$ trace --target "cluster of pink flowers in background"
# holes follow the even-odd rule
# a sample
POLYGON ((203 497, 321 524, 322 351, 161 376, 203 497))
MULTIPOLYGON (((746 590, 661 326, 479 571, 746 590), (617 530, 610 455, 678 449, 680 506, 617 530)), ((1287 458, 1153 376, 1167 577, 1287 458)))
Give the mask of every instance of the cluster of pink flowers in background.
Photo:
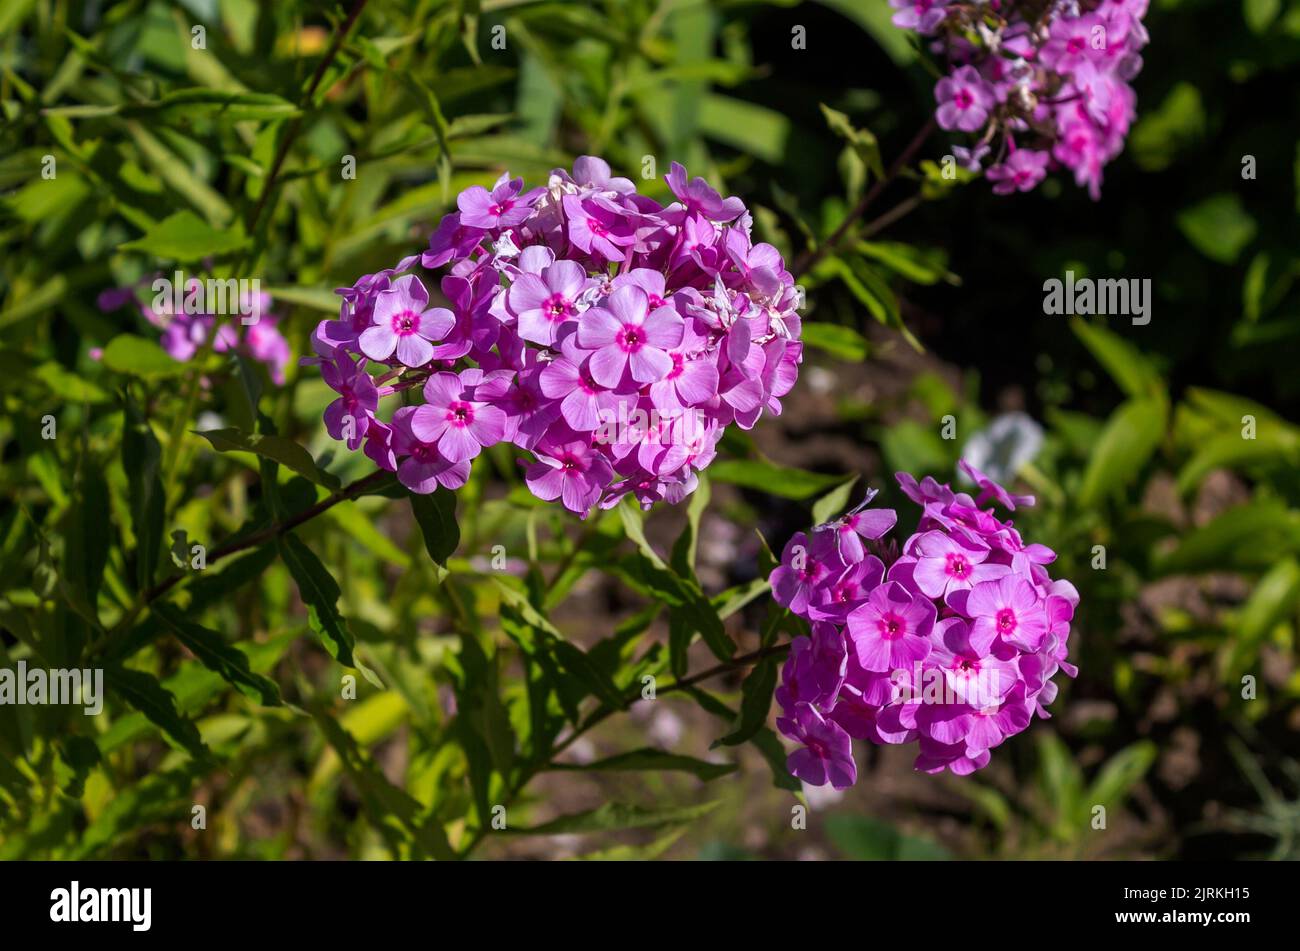
POLYGON ((1149 0, 1079 0, 955 2, 951 0, 889 0, 896 11, 892 23, 930 39, 930 50, 947 61, 949 72, 936 86, 937 122, 943 129, 970 133, 975 141, 969 148, 955 147, 956 157, 973 172, 988 163, 986 174, 999 194, 1032 190, 1054 164, 1072 170, 1077 184, 1087 187, 1094 200, 1099 197, 1104 165, 1120 153, 1135 112, 1136 95, 1129 83, 1141 69, 1140 51, 1149 38, 1143 23, 1149 0))
POLYGON ((546 186, 524 191, 522 180, 503 175, 490 190, 476 185, 458 195, 457 211, 443 218, 426 251, 343 289, 340 319, 321 322, 311 339, 324 380, 340 395, 325 411, 326 429, 421 494, 465 484, 472 461, 483 449, 505 441, 533 454, 524 475, 531 492, 581 515, 632 493, 645 507, 660 499, 676 502, 692 491, 726 425, 751 428, 764 410, 780 413, 779 399, 793 387, 802 353, 797 289, 776 248, 751 242, 751 219, 740 198, 726 198, 675 163, 665 180, 677 200, 665 207, 643 195, 599 158, 582 157, 571 172, 557 168, 546 186), (381 415, 378 403, 391 395, 395 407, 381 415), (430 299, 435 285, 443 300, 430 299))
MULTIPOLYGON (((188 362, 215 332, 213 348, 218 353, 237 351, 265 364, 273 383, 284 385, 285 370, 291 359, 290 346, 278 327, 279 317, 269 313, 273 301, 269 295, 259 292, 256 301, 232 301, 232 305, 241 307, 246 312, 257 315, 254 321, 245 325, 239 314, 219 317, 208 312, 188 313, 183 309, 177 314, 168 294, 159 295, 148 303, 141 302, 139 289, 150 284, 153 278, 146 277, 134 285, 106 290, 99 295, 97 304, 105 313, 132 304, 153 325, 161 329, 160 346, 177 361, 188 362), (158 305, 156 300, 166 300, 166 304, 158 305)), ((199 284, 198 277, 185 282, 191 286, 199 284)), ((190 291, 188 285, 182 295, 190 291)))
POLYGON ((978 486, 975 498, 928 477, 919 482, 903 472, 896 476, 904 493, 924 509, 917 530, 901 547, 880 541, 897 522, 894 510, 860 507, 842 518, 791 538, 770 578, 776 600, 810 623, 812 636, 795 638, 775 697, 782 708, 778 729, 802 746, 788 757, 791 772, 806 783, 844 788, 857 781, 851 738, 882 744, 918 743, 917 770, 965 775, 989 763, 991 749, 1027 727, 1035 713, 1043 718, 1058 689, 1051 679, 1059 669, 1074 677, 1078 670, 1068 663, 1068 637, 1079 594, 1067 580, 1052 580, 1044 566, 1056 559, 1049 547, 1025 543, 1010 521, 997 518, 989 501, 1011 509, 1034 502, 1031 496, 1014 496, 965 462, 961 468, 978 486))

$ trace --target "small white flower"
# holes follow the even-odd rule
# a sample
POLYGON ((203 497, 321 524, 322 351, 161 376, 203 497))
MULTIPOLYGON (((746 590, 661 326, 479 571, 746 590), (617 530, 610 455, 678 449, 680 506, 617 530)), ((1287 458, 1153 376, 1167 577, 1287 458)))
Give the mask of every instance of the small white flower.
MULTIPOLYGON (((963 450, 962 457, 969 464, 999 483, 1009 483, 1023 466, 1032 461, 1041 450, 1044 440, 1044 429, 1024 412, 1013 412, 998 416, 986 428, 975 433, 969 438, 963 450)), ((969 484, 969 479, 959 470, 959 478, 969 484)))

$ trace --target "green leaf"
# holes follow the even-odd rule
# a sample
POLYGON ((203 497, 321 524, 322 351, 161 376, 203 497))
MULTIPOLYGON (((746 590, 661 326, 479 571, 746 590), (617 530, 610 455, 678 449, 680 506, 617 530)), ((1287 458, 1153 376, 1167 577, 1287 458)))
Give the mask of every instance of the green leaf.
POLYGON ((592 661, 589 655, 580 648, 566 640, 552 639, 550 643, 551 651, 563 669, 579 680, 607 706, 615 710, 624 709, 627 701, 607 674, 592 661))
POLYGON ((708 470, 712 481, 728 483, 761 491, 784 498, 800 500, 825 492, 842 482, 843 476, 815 473, 795 468, 779 466, 769 462, 757 460, 723 460, 714 463, 708 470))
POLYGON ((1244 469, 1254 465, 1270 465, 1293 471, 1300 460, 1300 442, 1292 431, 1261 425, 1254 439, 1243 438, 1239 432, 1218 435, 1200 441, 1195 453, 1178 473, 1177 486, 1181 493, 1190 493, 1212 471, 1224 468, 1244 469))
POLYGON ((770 583, 766 577, 758 577, 713 596, 710 600, 720 618, 724 620, 737 613, 743 608, 770 590, 770 583))
POLYGON ((1043 731, 1038 734, 1039 778, 1044 801, 1051 810, 1052 826, 1057 837, 1067 841, 1077 837, 1081 828, 1084 785, 1082 772, 1065 744, 1054 733, 1043 731))
POLYGON ((846 814, 836 814, 826 818, 827 837, 846 858, 859 861, 929 861, 951 859, 948 851, 928 838, 907 835, 890 825, 866 816, 846 814))
POLYGON ((599 698, 606 706, 616 710, 625 708, 627 701, 607 672, 586 652, 566 639, 541 610, 530 602, 525 594, 499 578, 494 580, 502 599, 502 617, 517 629, 520 624, 532 630, 535 640, 530 651, 536 656, 544 655, 552 658, 564 671, 583 685, 587 692, 599 698))
POLYGON ((1079 505, 1085 509, 1098 505, 1101 501, 1133 481, 1158 447, 1165 430, 1166 405, 1161 398, 1133 398, 1122 404, 1110 418, 1100 437, 1085 471, 1078 498, 1079 505))
POLYGON ((691 495, 687 508, 687 524, 675 543, 670 556, 670 562, 674 571, 685 576, 694 577, 700 518, 710 502, 711 492, 706 474, 701 473, 696 491, 691 495))
POLYGON ((136 542, 135 558, 137 587, 143 591, 151 585, 164 549, 165 496, 160 477, 161 449, 149 423, 140 413, 128 393, 125 409, 126 426, 122 443, 122 460, 128 479, 129 505, 136 542))
MULTIPOLYGON (((127 119, 124 125, 145 161, 165 184, 173 189, 203 215, 210 224, 217 228, 226 228, 234 214, 225 199, 195 172, 188 161, 156 138, 137 120, 127 119)), ((222 232, 226 241, 232 237, 222 232)))
POLYGON ((179 748, 187 752, 197 760, 209 762, 211 755, 194 723, 179 712, 176 697, 170 692, 152 675, 111 663, 104 668, 106 684, 129 705, 140 712, 179 748))
POLYGON ((1107 760, 1090 786, 1086 797, 1088 806, 1104 805, 1109 809, 1117 807, 1135 784, 1139 782, 1157 758, 1158 750, 1154 743, 1144 740, 1132 744, 1119 751, 1107 760))
POLYGON ((813 525, 820 525, 831 521, 846 510, 853 490, 858 480, 858 476, 853 476, 818 500, 812 507, 813 525))
POLYGON ((856 128, 847 115, 831 108, 822 103, 820 108, 831 130, 848 142, 870 172, 878 179, 883 179, 885 173, 881 160, 881 154, 876 136, 868 130, 856 128))
POLYGON ((801 342, 824 351, 839 359, 849 362, 863 362, 869 353, 869 344, 866 338, 855 329, 841 325, 817 322, 809 322, 802 325, 801 342))
POLYGON ((947 255, 942 249, 925 249, 899 242, 883 242, 860 242, 855 246, 861 254, 884 265, 907 280, 920 285, 932 285, 942 281, 956 285, 960 285, 960 279, 948 270, 946 264, 947 255))
POLYGON ((245 92, 230 92, 204 88, 189 88, 171 91, 157 100, 108 104, 82 104, 44 109, 43 115, 73 118, 100 118, 117 115, 134 118, 145 117, 160 121, 189 120, 195 117, 233 121, 289 119, 302 114, 296 106, 280 97, 269 94, 245 92))
POLYGON ((139 251, 161 259, 195 263, 205 258, 230 253, 246 246, 247 239, 238 227, 224 229, 213 227, 187 209, 173 214, 158 223, 140 238, 119 245, 118 251, 139 251))
POLYGON ((750 740, 766 723, 778 677, 779 659, 774 655, 770 655, 757 662, 742 684, 742 697, 740 713, 732 731, 714 742, 711 749, 720 745, 735 746, 750 740))
MULTIPOLYGON (((768 727, 761 727, 751 739, 752 746, 758 750, 768 764, 776 788, 797 793, 802 790, 801 782, 788 771, 787 764, 787 753, 782 743, 768 727)), ((729 723, 735 721, 737 714, 728 706, 709 693, 695 686, 684 687, 684 692, 693 698, 703 710, 729 723)))
POLYGON ((313 710, 313 715, 327 741, 336 753, 357 789, 370 819, 397 853, 408 847, 412 858, 455 859, 455 854, 436 815, 424 815, 422 805, 407 793, 392 784, 369 756, 361 749, 353 736, 323 710, 313 710))
POLYGON ((456 500, 455 494, 449 490, 439 487, 434 493, 425 495, 411 492, 408 496, 413 514, 420 528, 426 549, 434 562, 445 569, 448 558, 455 552, 460 540, 460 533, 455 514, 456 500))
POLYGON ((602 772, 607 771, 650 771, 657 772, 668 771, 687 772, 704 781, 709 781, 735 771, 738 765, 732 763, 715 763, 687 756, 674 754, 653 748, 642 748, 585 764, 573 764, 559 763, 553 764, 548 768, 558 771, 602 772))
POLYGON ((640 549, 636 557, 619 561, 616 571, 633 587, 649 595, 658 597, 671 608, 669 613, 671 640, 678 663, 677 673, 683 672, 680 664, 691 637, 698 632, 715 655, 722 661, 734 656, 735 644, 726 634, 720 619, 693 576, 683 577, 670 570, 645 537, 641 511, 632 503, 626 501, 617 507, 627 535, 640 549))
POLYGON ((1210 197, 1179 214, 1177 222, 1185 237, 1205 256, 1221 264, 1230 265, 1235 263, 1243 250, 1254 239, 1257 229, 1256 221, 1245 209, 1237 193, 1221 193, 1210 197))
POLYGON ((1187 533, 1173 551, 1157 556, 1154 561, 1155 573, 1161 575, 1252 568, 1268 568, 1287 555, 1300 551, 1300 517, 1279 500, 1265 498, 1229 508, 1208 523, 1187 533))
POLYGON ((157 343, 132 334, 123 334, 113 338, 104 349, 101 360, 103 365, 116 372, 129 374, 145 378, 176 376, 186 372, 188 365, 171 357, 157 343))
POLYGON ((49 391, 68 403, 89 403, 94 404, 110 401, 110 394, 54 361, 49 361, 37 367, 33 373, 35 378, 45 384, 49 391))
POLYGON ((1179 80, 1169 91, 1160 105, 1153 108, 1144 109, 1140 119, 1131 131, 1126 148, 1131 149, 1136 162, 1145 171, 1160 172, 1172 165, 1179 157, 1201 144, 1206 132, 1206 114, 1200 92, 1194 84, 1179 80))
POLYGON ((607 803, 595 809, 561 817, 537 826, 529 827, 507 827, 504 832, 521 835, 542 835, 575 834, 637 828, 654 828, 691 822, 709 813, 721 803, 716 801, 697 805, 659 809, 648 809, 636 805, 613 802, 607 803))
POLYGON ((244 432, 236 428, 231 427, 215 430, 192 432, 207 439, 214 449, 221 452, 240 451, 249 452, 283 465, 312 482, 336 491, 340 486, 339 479, 319 467, 305 448, 289 439, 278 436, 244 432))
POLYGON ((334 315, 340 313, 341 299, 332 289, 323 287, 305 287, 294 285, 272 285, 265 288, 266 293, 278 302, 292 304, 334 315))
POLYGON ((372 514, 364 512, 356 505, 341 504, 330 507, 325 513, 325 517, 343 529, 350 538, 375 555, 404 570, 411 567, 411 558, 394 543, 384 531, 379 528, 372 514))
POLYGON ((1277 624, 1294 612, 1300 600, 1300 563, 1293 557, 1279 562, 1267 571, 1257 584, 1240 611, 1232 646, 1232 662, 1229 667, 1235 672, 1242 667, 1245 659, 1251 657, 1277 624))
POLYGON ((277 706, 281 704, 279 688, 273 681, 251 671, 248 656, 234 646, 227 643, 220 634, 187 620, 174 608, 157 602, 151 609, 186 648, 190 650, 204 666, 218 674, 242 693, 266 706, 277 706))
POLYGON ((337 608, 337 602, 341 592, 335 580, 317 556, 292 532, 278 538, 277 545, 280 555, 298 587, 300 595, 308 610, 310 627, 321 639, 331 656, 345 666, 352 667, 358 666, 352 652, 355 641, 346 621, 337 608))
POLYGON ((116 790, 103 809, 80 835, 72 857, 77 859, 98 858, 102 851, 127 840, 149 826, 166 821, 189 824, 194 799, 193 790, 200 772, 191 764, 183 768, 147 776, 138 783, 116 790))
POLYGON ((697 124, 703 135, 767 162, 777 164, 783 160, 792 129, 788 118, 775 110, 736 98, 715 94, 707 94, 701 97, 697 124))
POLYGON ((1165 386, 1155 369, 1139 352, 1133 345, 1112 331, 1105 329, 1097 323, 1091 323, 1077 318, 1070 321, 1072 330, 1124 392, 1131 397, 1137 398, 1158 396, 1165 393, 1165 386))

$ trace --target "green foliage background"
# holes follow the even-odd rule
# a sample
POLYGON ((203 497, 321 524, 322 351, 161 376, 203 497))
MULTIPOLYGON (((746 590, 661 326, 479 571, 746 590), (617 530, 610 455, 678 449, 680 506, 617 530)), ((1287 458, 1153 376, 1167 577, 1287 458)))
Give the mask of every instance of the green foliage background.
POLYGON ((329 440, 319 421, 330 394, 310 369, 275 387, 259 367, 206 351, 189 364, 173 363, 135 312, 98 310, 98 292, 174 266, 263 281, 298 357, 315 322, 338 308, 332 290, 420 248, 459 190, 510 171, 535 183, 579 154, 600 154, 659 199, 671 160, 747 199, 761 237, 805 262, 926 123, 933 79, 880 0, 769 3, 650 0, 313 3, 8 1, 0 11, 0 472, 0 666, 104 667, 109 691, 102 717, 73 708, 0 706, 0 857, 838 856, 903 859, 953 856, 1297 856, 1300 613, 1300 432, 1297 408, 1300 3, 1290 0, 1153 0, 1137 125, 1095 204, 1065 180, 1013 199, 940 175, 945 139, 932 135, 844 240, 805 275, 807 361, 784 415, 728 437, 706 484, 681 511, 619 509, 581 524, 531 499, 508 453, 488 453, 464 492, 416 500, 329 440), (1004 408, 1024 408, 1047 426, 1047 446, 1022 476, 1041 501, 1017 526, 1055 549, 1084 596, 1073 642, 1082 674, 1033 728, 998 750, 987 773, 960 781, 912 775, 906 752, 862 750, 860 786, 836 803, 813 797, 807 831, 791 830, 791 806, 804 803, 769 721, 779 653, 795 627, 771 608, 763 586, 772 546, 850 499, 849 476, 888 490, 895 469, 949 477, 964 438, 1004 408), (1042 282, 1065 272, 1152 279, 1156 297, 1150 326, 1043 316, 1042 282), (645 675, 657 678, 654 714, 639 702, 645 675), (189 568, 193 543, 207 547, 208 568, 189 568), (956 443, 938 435, 947 414, 959 420, 956 443))

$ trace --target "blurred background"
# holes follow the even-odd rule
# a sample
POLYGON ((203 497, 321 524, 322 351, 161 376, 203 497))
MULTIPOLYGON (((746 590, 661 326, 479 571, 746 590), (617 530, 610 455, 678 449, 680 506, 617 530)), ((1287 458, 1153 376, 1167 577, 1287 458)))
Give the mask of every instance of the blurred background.
MULTIPOLYGON (((1300 1, 1152 0, 1135 125, 1096 202, 1058 173, 1030 195, 993 196, 986 182, 943 179, 946 134, 934 133, 870 212, 867 233, 806 275, 806 362, 781 416, 726 437, 700 524, 696 572, 710 596, 749 582, 763 570, 762 536, 775 549, 810 524, 812 503, 848 475, 882 491, 906 530, 917 516, 892 483, 895 470, 949 480, 969 440, 1013 458, 1039 506, 1015 516, 1023 535, 1051 546, 1082 597, 1071 646, 1079 671, 1042 721, 996 750, 989 768, 968 779, 913 773, 911 749, 856 747, 861 778, 846 794, 807 789, 808 829, 791 830, 792 793, 755 748, 709 752, 722 725, 701 701, 666 696, 587 732, 519 800, 533 824, 624 798, 673 803, 695 815, 606 835, 488 837, 482 857, 869 858, 1300 858, 1300 376, 1295 371, 1300 314, 1300 1), (1044 283, 1065 274, 1151 280, 1151 323, 1044 315, 1044 283), (690 774, 587 771, 582 765, 643 745, 740 766, 708 785, 690 774), (1106 805, 1106 828, 1093 828, 1094 805, 1106 805)), ((203 226, 186 261, 210 259, 216 235, 237 235, 297 358, 316 322, 338 308, 331 290, 419 250, 460 189, 510 172, 536 184, 580 154, 599 154, 658 199, 671 160, 748 202, 759 234, 791 260, 835 228, 868 185, 872 135, 887 166, 933 113, 933 78, 882 0, 770 3, 687 0, 371 2, 321 78, 314 73, 351 5, 243 0, 8 3, 0 11, 0 285, 3 649, 21 651, 23 616, 42 611, 47 528, 64 518, 77 460, 104 459, 120 439, 122 374, 96 352, 118 334, 152 332, 131 306, 101 310, 96 298, 160 268, 130 243, 182 208, 203 226), (195 86, 241 96, 237 110, 167 96, 195 86), (49 446, 38 432, 47 411, 74 437, 49 446), (57 178, 38 175, 47 154, 58 156, 57 178)), ((342 583, 344 612, 389 691, 370 689, 336 711, 347 740, 279 710, 255 710, 175 648, 153 648, 143 663, 166 681, 225 765, 199 770, 131 713, 94 738, 95 755, 57 748, 58 724, 0 719, 0 856, 376 858, 394 853, 389 790, 444 818, 465 806, 467 764, 446 735, 453 722, 454 637, 406 507, 370 497, 318 520, 309 541, 342 583), (208 803, 209 836, 189 827, 191 803, 208 803), (353 749, 365 749, 382 781, 354 767, 353 749)), ((184 437, 199 417, 239 422, 228 380, 217 373, 185 403, 164 374, 141 383, 150 418, 182 448, 167 510, 192 539, 230 536, 255 502, 256 470, 184 437)), ((461 544, 450 566, 485 623, 497 609, 489 586, 477 582, 496 545, 563 563, 576 538, 596 552, 609 531, 529 506, 509 457, 492 458, 460 499, 461 544)), ((249 565, 239 590, 195 605, 215 628, 250 645, 256 667, 305 697, 329 682, 329 657, 303 634, 306 615, 282 566, 249 565)), ((618 577, 586 570, 558 589, 550 620, 582 646, 639 625, 653 641, 667 628, 618 577)), ((313 372, 290 366, 286 386, 264 388, 278 427, 346 477, 368 472, 366 460, 340 457, 319 422, 330 394, 313 372)), ((646 517, 649 540, 666 552, 686 517, 661 507, 646 517)), ((762 615, 753 605, 727 621, 742 649, 753 649, 762 615)), ((712 695, 735 705, 740 674, 711 682, 712 695)), ((111 503, 121 507, 126 474, 111 471, 111 503)))

